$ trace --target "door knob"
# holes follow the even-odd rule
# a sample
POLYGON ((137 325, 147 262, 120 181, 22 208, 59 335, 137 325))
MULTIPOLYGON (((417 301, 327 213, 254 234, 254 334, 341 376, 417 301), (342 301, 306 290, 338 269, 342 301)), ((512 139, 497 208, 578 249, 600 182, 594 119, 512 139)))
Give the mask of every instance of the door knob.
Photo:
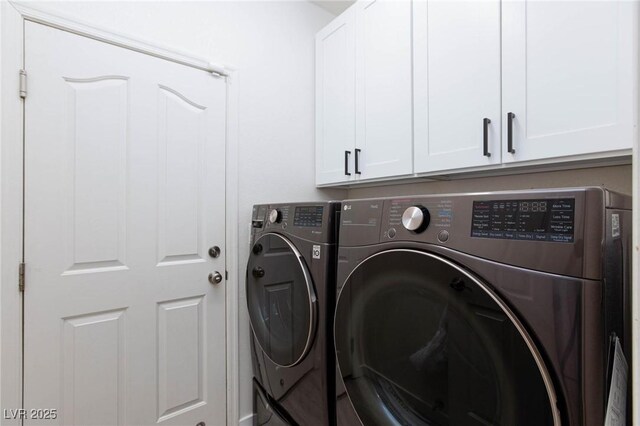
POLYGON ((219 284, 221 281, 222 283, 223 278, 220 272, 216 271, 214 272, 209 274, 208 279, 211 284, 219 284))

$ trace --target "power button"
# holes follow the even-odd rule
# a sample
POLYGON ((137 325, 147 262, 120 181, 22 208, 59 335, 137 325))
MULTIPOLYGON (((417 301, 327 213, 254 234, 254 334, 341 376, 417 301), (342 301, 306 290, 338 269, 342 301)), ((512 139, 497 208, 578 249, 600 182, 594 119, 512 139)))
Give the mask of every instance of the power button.
POLYGON ((446 230, 442 230, 437 234, 437 238, 439 242, 443 243, 449 240, 449 232, 446 230))

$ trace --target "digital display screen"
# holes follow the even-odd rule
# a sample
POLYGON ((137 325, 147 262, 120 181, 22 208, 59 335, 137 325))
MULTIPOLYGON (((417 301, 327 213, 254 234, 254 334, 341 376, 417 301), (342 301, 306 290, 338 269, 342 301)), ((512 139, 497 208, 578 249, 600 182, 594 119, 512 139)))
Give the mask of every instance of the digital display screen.
POLYGON ((537 199, 535 200, 504 200, 474 201, 471 233, 471 237, 558 242, 572 243, 574 238, 575 199, 537 199))
POLYGON ((323 206, 302 206, 295 208, 294 219, 294 226, 301 227, 322 227, 323 206))

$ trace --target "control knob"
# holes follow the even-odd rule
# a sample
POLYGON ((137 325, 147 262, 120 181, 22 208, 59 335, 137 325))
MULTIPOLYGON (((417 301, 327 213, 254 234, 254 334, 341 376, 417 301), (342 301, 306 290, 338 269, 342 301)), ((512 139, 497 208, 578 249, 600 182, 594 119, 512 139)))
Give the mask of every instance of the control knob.
POLYGON ((282 214, 280 210, 278 209, 272 209, 269 213, 268 219, 271 224, 278 223, 282 222, 282 214))
POLYGON ((402 216, 402 224, 407 230, 412 231, 416 233, 420 233, 426 229, 430 222, 430 214, 427 208, 420 206, 412 206, 407 208, 404 212, 402 216))

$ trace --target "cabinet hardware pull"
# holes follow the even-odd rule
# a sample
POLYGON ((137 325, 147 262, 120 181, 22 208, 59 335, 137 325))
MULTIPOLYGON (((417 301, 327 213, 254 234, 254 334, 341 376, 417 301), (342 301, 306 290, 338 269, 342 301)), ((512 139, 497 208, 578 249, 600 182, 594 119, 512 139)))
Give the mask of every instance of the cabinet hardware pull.
POLYGON ((512 154, 516 152, 514 148, 513 147, 513 119, 515 118, 515 114, 511 112, 510 111, 507 115, 508 121, 507 135, 508 143, 508 152, 512 154))
POLYGON ((349 156, 351 153, 351 151, 347 151, 349 150, 345 151, 345 175, 350 176, 351 174, 349 171, 349 156))
POLYGON ((359 169, 359 154, 361 151, 361 149, 357 149, 356 147, 355 152, 355 174, 361 174, 361 172, 359 169))
POLYGON ((488 128, 491 121, 489 118, 484 118, 483 121, 483 155, 487 157, 491 157, 491 153, 489 152, 488 137, 488 128))

